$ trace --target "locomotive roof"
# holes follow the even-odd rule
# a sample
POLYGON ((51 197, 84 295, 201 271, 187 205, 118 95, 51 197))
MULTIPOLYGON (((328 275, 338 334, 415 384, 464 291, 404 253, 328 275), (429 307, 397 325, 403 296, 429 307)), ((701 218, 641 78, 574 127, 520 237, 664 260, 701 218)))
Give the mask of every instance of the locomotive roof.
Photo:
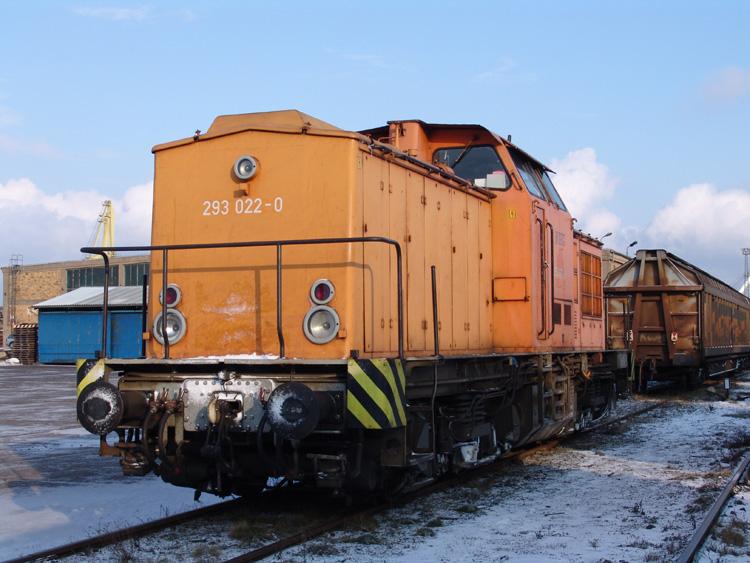
POLYGON ((359 131, 359 133, 375 138, 384 137, 388 135, 388 129, 391 124, 406 123, 406 122, 417 123, 429 134, 434 131, 444 129, 466 129, 479 130, 488 134, 500 143, 519 152, 545 170, 554 173, 553 170, 521 148, 506 139, 483 126, 478 124, 460 124, 430 123, 417 119, 400 120, 388 121, 387 125, 359 131))
POLYGON ((354 132, 344 130, 324 121, 297 110, 290 109, 277 111, 222 115, 216 117, 205 133, 196 132, 194 136, 156 145, 151 149, 154 152, 190 143, 249 130, 255 130, 294 133, 306 133, 342 137, 347 137, 361 140, 361 136, 354 132))
POLYGON ((156 145, 152 148, 152 152, 158 151, 194 142, 248 130, 275 131, 293 133, 304 133, 351 138, 363 141, 363 135, 372 138, 387 136, 389 124, 408 122, 416 122, 428 132, 440 129, 472 129, 486 132, 499 142, 521 153, 547 171, 555 172, 522 149, 483 126, 475 124, 449 124, 429 123, 419 120, 407 120, 389 121, 388 125, 356 132, 342 129, 298 110, 289 109, 276 111, 221 115, 216 117, 205 133, 196 132, 194 136, 156 145))

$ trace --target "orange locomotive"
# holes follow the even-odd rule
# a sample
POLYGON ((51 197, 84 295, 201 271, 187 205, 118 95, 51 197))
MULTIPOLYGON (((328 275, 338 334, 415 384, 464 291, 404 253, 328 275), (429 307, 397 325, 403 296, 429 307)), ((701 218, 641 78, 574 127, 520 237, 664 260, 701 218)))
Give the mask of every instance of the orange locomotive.
MULTIPOLYGON (((78 416, 85 428, 102 436, 101 453, 117 455, 128 475, 157 471, 168 482, 221 494, 250 492, 262 488, 272 475, 340 490, 393 489, 495 458, 507 449, 583 425, 606 412, 614 393, 614 375, 602 361, 604 345, 600 242, 577 232, 545 166, 517 147, 481 126, 398 121, 363 132, 345 131, 295 110, 218 117, 205 134, 156 146, 152 243, 143 247, 83 249, 107 257, 107 251, 150 250, 152 257, 143 359, 129 360, 105 358, 84 363, 79 369, 78 416), (116 430, 119 441, 110 447, 105 435, 116 430), (111 371, 121 373, 116 385, 109 382, 111 371)), ((105 323, 101 350, 108 349, 105 323)))

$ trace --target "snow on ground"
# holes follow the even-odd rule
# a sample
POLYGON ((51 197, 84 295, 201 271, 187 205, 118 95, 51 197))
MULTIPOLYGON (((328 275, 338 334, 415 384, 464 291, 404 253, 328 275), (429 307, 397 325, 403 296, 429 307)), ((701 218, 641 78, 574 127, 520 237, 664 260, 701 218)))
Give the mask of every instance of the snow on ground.
MULTIPOLYGON (((730 447, 750 443, 750 404, 743 402, 700 401, 678 402, 624 422, 604 432, 579 436, 551 452, 535 454, 520 461, 510 462, 494 475, 433 496, 284 553, 276 560, 367 561, 512 561, 529 562, 552 561, 673 561, 728 477, 737 456, 730 447)), ((740 541, 750 541, 748 532, 740 541)))
MULTIPOLYGON (((727 402, 704 391, 703 400, 677 401, 601 432, 581 435, 554 450, 506 462, 497 472, 372 518, 353 522, 349 528, 278 555, 276 561, 588 561, 594 562, 673 560, 720 490, 750 438, 750 382, 727 402)), ((116 459, 97 457, 97 438, 84 433, 75 423, 73 368, 0 368, 0 515, 0 560, 195 506, 191 491, 163 484, 155 477, 122 477, 116 459)), ((241 551, 243 541, 230 541, 221 536, 243 522, 229 518, 211 525, 186 526, 141 542, 139 547, 160 560, 204 560, 230 557, 241 551)), ((747 560, 750 523, 746 509, 750 496, 747 488, 729 505, 701 561, 747 560)), ((294 513, 279 515, 277 531, 299 525, 306 515, 294 513)), ((254 518, 246 515, 246 536, 251 544, 264 539, 254 529, 254 518)), ((614 415, 642 406, 643 401, 625 401, 614 415)), ((204 494, 204 503, 218 500, 204 494)), ((119 560, 116 549, 109 559, 119 560)))
MULTIPOLYGON (((729 499, 711 534, 707 538, 696 558, 696 561, 732 563, 750 560, 750 486, 746 483, 740 483, 735 489, 733 497, 729 499)), ((742 380, 734 381, 731 393, 733 399, 739 401, 750 401, 750 377, 742 380)), ((734 456, 738 460, 740 456, 734 456)))
POLYGON ((734 498, 730 499, 722 515, 717 522, 716 526, 705 542, 695 561, 731 563, 750 560, 750 497, 750 487, 746 485, 739 485, 736 490, 734 498))
MULTIPOLYGON (((99 458, 98 453, 98 438, 81 429, 75 419, 75 370, 71 367, 22 366, 0 368, 0 513, 0 561, 107 531, 196 507, 192 490, 167 485, 157 477, 124 477, 115 458, 99 458)), ((202 498, 203 504, 220 500, 209 495, 202 498)))

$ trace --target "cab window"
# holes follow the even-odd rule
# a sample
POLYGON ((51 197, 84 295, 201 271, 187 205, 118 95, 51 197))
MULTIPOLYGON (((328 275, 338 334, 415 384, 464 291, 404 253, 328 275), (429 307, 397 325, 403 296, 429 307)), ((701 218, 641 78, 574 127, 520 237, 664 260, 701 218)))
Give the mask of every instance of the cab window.
POLYGON ((433 156, 433 161, 451 167, 456 175, 472 182, 477 179, 484 179, 488 174, 504 171, 504 167, 494 147, 487 145, 476 145, 478 146, 444 148, 436 150, 433 156))
POLYGON ((542 183, 535 170, 535 166, 527 159, 517 152, 513 151, 512 156, 513 159, 526 187, 531 194, 541 199, 546 199, 542 185, 542 183))
POLYGON ((546 171, 544 171, 541 176, 542 180, 547 192, 555 204, 561 209, 567 211, 567 209, 562 199, 553 184, 550 177, 546 171))

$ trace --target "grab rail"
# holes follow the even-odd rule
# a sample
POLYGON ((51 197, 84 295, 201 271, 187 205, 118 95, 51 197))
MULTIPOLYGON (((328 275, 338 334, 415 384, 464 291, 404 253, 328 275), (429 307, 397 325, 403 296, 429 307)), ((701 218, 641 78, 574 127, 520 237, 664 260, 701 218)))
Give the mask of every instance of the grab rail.
MULTIPOLYGON (((276 247, 276 284, 277 298, 276 311, 277 335, 279 342, 279 358, 285 358, 285 344, 282 323, 282 247, 287 246, 358 243, 380 243, 392 246, 396 251, 397 272, 398 355, 400 359, 404 359, 403 279, 402 251, 399 242, 386 237, 369 236, 367 237, 345 237, 264 241, 254 241, 219 243, 157 245, 98 247, 81 247, 81 253, 95 254, 101 256, 104 262, 104 287, 102 313, 102 332, 100 358, 107 358, 107 332, 109 300, 110 271, 109 267, 110 261, 109 252, 161 251, 163 271, 162 278, 162 295, 165 296, 168 284, 168 251, 227 248, 276 247)), ((166 335, 167 305, 166 298, 162 298, 162 321, 161 326, 163 342, 164 359, 169 359, 169 341, 166 335)))

